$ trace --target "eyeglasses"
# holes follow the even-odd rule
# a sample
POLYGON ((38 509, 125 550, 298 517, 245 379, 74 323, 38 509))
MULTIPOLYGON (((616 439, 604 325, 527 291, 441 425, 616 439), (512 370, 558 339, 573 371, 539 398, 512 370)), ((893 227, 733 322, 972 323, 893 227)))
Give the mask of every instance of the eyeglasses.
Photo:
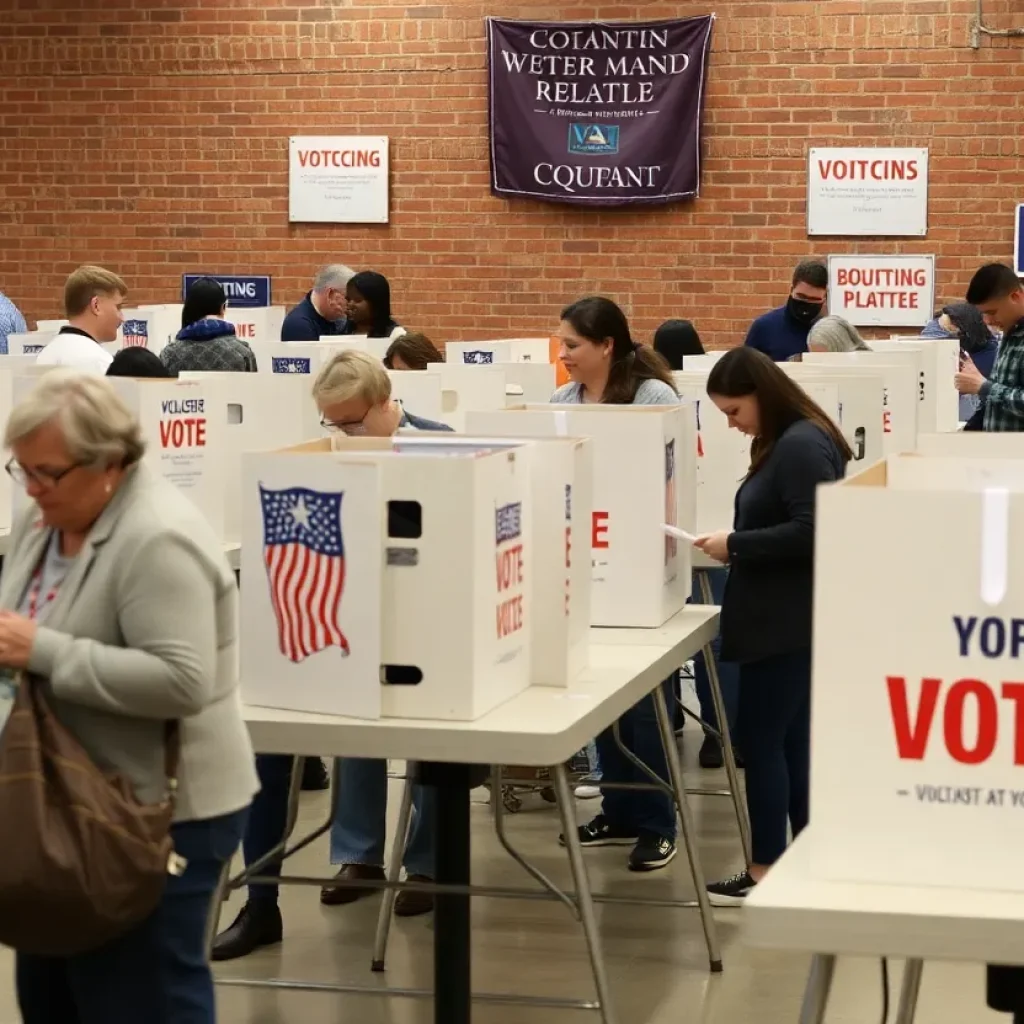
POLYGON ((76 469, 82 466, 79 462, 59 470, 40 469, 31 471, 20 465, 13 457, 5 465, 5 470, 12 480, 19 485, 24 487, 31 481, 43 487, 50 489, 55 488, 63 478, 76 469))
POLYGON ((339 422, 328 420, 321 413, 320 420, 320 424, 322 428, 332 432, 341 432, 347 434, 357 434, 365 432, 365 422, 373 408, 371 406, 361 419, 355 421, 339 422))

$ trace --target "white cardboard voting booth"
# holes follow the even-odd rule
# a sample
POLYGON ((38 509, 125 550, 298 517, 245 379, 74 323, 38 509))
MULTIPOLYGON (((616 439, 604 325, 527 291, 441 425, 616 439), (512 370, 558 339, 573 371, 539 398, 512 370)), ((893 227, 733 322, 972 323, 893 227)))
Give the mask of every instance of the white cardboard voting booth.
MULTIPOLYGON (((34 354, 16 356, 8 355, 0 357, 0 424, 6 424, 17 398, 22 396, 27 385, 16 387, 16 378, 30 378, 32 385, 40 375, 34 354)), ((17 504, 19 510, 29 504, 22 488, 14 484, 9 475, 4 471, 0 476, 0 530, 8 530, 12 527, 15 513, 15 496, 19 497, 17 504)))
POLYGON ((259 353, 261 347, 271 343, 280 343, 282 326, 287 310, 282 306, 235 308, 229 307, 226 318, 235 328, 235 333, 238 338, 249 343, 255 352, 259 353))
POLYGON ((805 365, 838 370, 866 371, 881 374, 884 388, 883 439, 883 455, 890 455, 913 450, 916 442, 920 390, 917 352, 890 352, 881 353, 867 352, 833 353, 805 353, 803 359, 805 365))
POLYGON ((256 373, 186 371, 178 379, 201 381, 209 396, 209 415, 219 417, 224 425, 223 438, 222 483, 224 494, 224 541, 231 544, 240 543, 242 506, 241 455, 246 452, 273 449, 297 444, 321 437, 324 432, 320 424, 318 411, 310 395, 308 377, 286 375, 276 376, 256 373))
POLYGON ((921 389, 918 420, 918 431, 926 433, 956 431, 959 425, 959 396, 954 385, 954 379, 959 367, 959 341, 955 339, 900 338, 871 341, 873 351, 886 353, 912 351, 917 353, 921 389))
POLYGON ((533 685, 565 687, 588 663, 591 610, 591 568, 586 542, 590 532, 593 495, 593 445, 589 439, 502 439, 401 433, 402 443, 411 449, 437 447, 491 450, 515 449, 529 464, 531 497, 525 514, 532 518, 531 534, 534 542, 535 566, 528 588, 531 593, 532 622, 530 679, 533 685))
POLYGON ((402 403, 404 409, 413 415, 437 422, 447 422, 444 418, 446 410, 454 410, 457 404, 456 395, 443 392, 440 375, 426 371, 387 371, 392 385, 392 397, 402 403))
POLYGON ((326 362, 341 349, 328 343, 298 342, 272 342, 259 347, 256 351, 258 368, 259 373, 315 376, 326 362))
POLYGON ((1024 458, 1024 434, 1011 432, 958 431, 953 433, 925 434, 918 435, 916 449, 919 454, 932 457, 983 458, 1009 459, 1024 458))
POLYGON ((466 417, 469 412, 502 410, 507 407, 506 384, 506 372, 503 365, 484 366, 437 363, 419 373, 438 374, 446 401, 441 419, 456 430, 464 430, 466 426, 466 417))
POLYGON ((320 344, 336 346, 336 350, 351 349, 367 352, 381 360, 385 357, 393 339, 368 338, 364 335, 352 335, 350 336, 321 336, 319 340, 320 344))
POLYGON ((592 625, 658 627, 683 607, 691 591, 691 546, 666 538, 660 526, 666 522, 693 533, 696 520, 696 414, 692 404, 674 407, 582 405, 564 406, 550 405, 467 415, 467 430, 473 434, 513 437, 592 437, 594 442, 594 500, 590 534, 592 579, 592 625))
POLYGON ((552 353, 551 338, 545 338, 497 340, 474 342, 447 342, 444 348, 445 361, 450 364, 485 365, 516 362, 537 363, 552 363, 552 353))
POLYGON ((56 331, 41 331, 8 335, 8 356, 37 356, 42 350, 56 335, 56 331))
POLYGON ((832 372, 828 367, 794 363, 779 364, 787 374, 802 384, 815 382, 835 384, 838 388, 839 416, 837 422, 853 452, 853 464, 873 465, 884 455, 884 432, 885 390, 882 376, 867 369, 832 372))
POLYGON ((1019 852, 1024 836, 1024 792, 1019 781, 1024 760, 1024 683, 1019 681, 1024 632, 1024 577, 1015 570, 1024 539, 1024 460, 894 456, 845 481, 819 489, 816 528, 811 814, 815 829, 814 874, 841 881, 1020 891, 1019 852), (855 783, 851 785, 850 764, 859 765, 855 783))
POLYGON ((556 367, 552 363, 508 362, 500 365, 505 375, 506 387, 506 404, 510 406, 525 404, 547 404, 556 389, 556 367))
POLYGON ((224 447, 225 425, 220 415, 214 413, 213 388, 197 380, 142 379, 111 377, 109 381, 129 407, 138 416, 147 448, 145 459, 167 479, 183 491, 204 515, 219 538, 224 536, 224 447))
POLYGON ((310 619, 344 630, 333 589, 316 602, 307 598, 317 579, 301 568, 283 583, 268 569, 275 545, 285 539, 298 559, 323 540, 324 528, 314 515, 305 526, 309 508, 340 506, 340 525, 329 524, 342 537, 332 545, 347 552, 362 543, 362 535, 344 518, 342 466, 375 465, 380 488, 375 520, 383 525, 381 597, 354 595, 381 624, 380 652, 373 678, 381 690, 381 711, 385 716, 474 720, 529 686, 532 612, 528 587, 535 560, 526 506, 530 499, 529 467, 516 451, 462 452, 441 443, 416 450, 399 439, 325 439, 284 450, 243 455, 242 630, 242 674, 244 699, 335 714, 358 714, 335 660, 319 658, 304 675, 292 670, 316 644, 288 647, 279 637, 282 606, 308 635, 310 619), (266 511, 269 490, 284 512, 266 511), (309 681, 314 670, 325 680, 314 689, 309 681), (279 607, 275 613, 269 587, 277 587, 279 607), (263 678, 255 690, 250 679, 263 678))
POLYGON ((124 320, 118 332, 116 349, 131 347, 144 347, 158 355, 177 334, 181 327, 181 314, 182 306, 178 304, 140 306, 123 310, 124 320))

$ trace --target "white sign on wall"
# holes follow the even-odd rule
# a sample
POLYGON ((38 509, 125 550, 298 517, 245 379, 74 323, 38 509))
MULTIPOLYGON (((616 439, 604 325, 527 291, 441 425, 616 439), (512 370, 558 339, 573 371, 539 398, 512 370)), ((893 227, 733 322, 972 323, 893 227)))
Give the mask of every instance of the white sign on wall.
POLYGON ((389 218, 389 141, 387 137, 345 136, 296 136, 289 139, 289 221, 294 222, 348 223, 387 223, 389 218))
POLYGON ((928 185, 928 150, 924 148, 905 149, 889 148, 812 148, 809 152, 808 181, 808 235, 855 236, 907 236, 924 237, 927 233, 928 185))
POLYGON ((935 257, 931 255, 913 256, 885 255, 831 255, 828 260, 829 280, 828 303, 830 314, 842 317, 857 326, 923 327, 933 316, 935 297, 935 257))

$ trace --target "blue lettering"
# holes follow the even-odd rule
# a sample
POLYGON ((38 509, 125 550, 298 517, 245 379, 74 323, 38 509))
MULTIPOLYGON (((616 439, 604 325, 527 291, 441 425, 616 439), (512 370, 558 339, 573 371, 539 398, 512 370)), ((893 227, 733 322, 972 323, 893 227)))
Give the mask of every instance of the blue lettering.
POLYGON ((987 657, 992 658, 1001 656, 1005 648, 1006 635, 1005 626, 1002 620, 994 617, 988 617, 982 624, 980 639, 981 652, 987 657))
POLYGON ((977 617, 972 617, 966 620, 966 621, 959 616, 953 616, 953 622, 958 635, 961 657, 967 657, 970 637, 977 623, 977 617))
POLYGON ((953 622, 957 635, 959 654, 962 658, 969 656, 972 639, 976 637, 978 651, 984 656, 991 659, 1007 656, 1015 659, 1020 658, 1024 647, 1024 618, 1003 619, 991 616, 980 621, 976 616, 969 617, 953 616, 953 622))

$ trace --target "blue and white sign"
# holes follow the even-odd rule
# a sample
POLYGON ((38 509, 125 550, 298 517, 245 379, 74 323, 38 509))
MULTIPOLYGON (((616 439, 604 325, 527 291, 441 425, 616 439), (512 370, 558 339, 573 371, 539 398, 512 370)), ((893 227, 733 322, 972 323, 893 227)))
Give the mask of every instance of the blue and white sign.
POLYGON ((1016 209, 1015 226, 1014 261, 1014 269, 1018 276, 1024 276, 1024 204, 1018 204, 1016 209))
POLYGON ((271 277, 267 275, 254 275, 184 274, 183 279, 182 296, 184 300, 191 285, 201 278, 210 277, 223 285, 230 307, 265 307, 271 305, 271 277))

